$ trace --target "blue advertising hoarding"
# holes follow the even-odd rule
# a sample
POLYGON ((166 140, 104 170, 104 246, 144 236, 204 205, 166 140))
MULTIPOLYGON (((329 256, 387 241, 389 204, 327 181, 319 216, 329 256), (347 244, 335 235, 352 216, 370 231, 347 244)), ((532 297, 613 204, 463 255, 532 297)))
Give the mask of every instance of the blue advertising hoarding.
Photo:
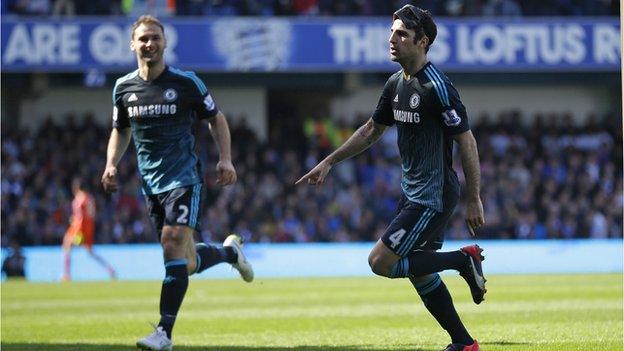
MULTIPOLYGON (((231 17, 223 19, 171 19, 166 21, 166 34, 168 41, 167 62, 180 68, 211 72, 277 71, 290 72, 375 71, 386 72, 398 70, 398 65, 389 60, 388 45, 390 22, 387 18, 344 18, 322 19, 241 18, 231 17)), ((522 19, 512 20, 471 18, 473 19, 438 19, 438 35, 429 53, 429 59, 445 70, 454 72, 531 71, 619 71, 621 58, 619 21, 614 18, 594 19, 522 19)), ((106 71, 120 72, 135 69, 135 58, 129 48, 131 19, 94 18, 69 20, 15 19, 3 19, 1 26, 1 58, 3 72, 81 72, 94 68, 106 71)))

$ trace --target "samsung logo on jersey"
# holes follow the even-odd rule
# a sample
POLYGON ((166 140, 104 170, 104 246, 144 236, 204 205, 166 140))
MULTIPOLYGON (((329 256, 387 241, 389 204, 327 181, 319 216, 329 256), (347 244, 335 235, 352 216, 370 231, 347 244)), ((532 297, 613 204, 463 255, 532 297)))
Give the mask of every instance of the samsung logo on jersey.
POLYGON ((176 104, 157 104, 155 105, 143 105, 128 107, 128 116, 131 117, 157 116, 164 115, 173 115, 177 112, 177 108, 176 104))
POLYGON ((418 112, 405 111, 401 110, 393 110, 394 118, 397 121, 407 123, 419 123, 420 121, 420 117, 418 113, 418 112))

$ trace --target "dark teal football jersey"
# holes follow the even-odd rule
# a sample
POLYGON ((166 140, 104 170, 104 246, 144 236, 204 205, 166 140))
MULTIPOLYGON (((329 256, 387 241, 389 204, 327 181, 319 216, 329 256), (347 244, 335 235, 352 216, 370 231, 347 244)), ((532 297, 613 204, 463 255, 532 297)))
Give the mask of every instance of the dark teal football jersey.
POLYGON ((401 187, 408 200, 434 209, 441 212, 443 208, 443 196, 459 195, 459 184, 457 176, 452 167, 452 153, 453 141, 452 136, 470 130, 465 108, 461 101, 457 91, 447 77, 432 64, 428 63, 408 81, 404 79, 402 70, 392 75, 386 83, 372 118, 375 122, 389 126, 396 125, 398 133, 398 145, 402 162, 402 174, 401 187))
POLYGON ((219 112, 216 105, 203 82, 192 72, 179 70, 172 67, 166 67, 162 74, 152 81, 148 82, 139 77, 138 70, 118 79, 113 90, 113 127, 121 129, 130 127, 137 154, 139 172, 143 182, 143 189, 146 194, 159 194, 180 187, 187 186, 203 182, 198 158, 194 152, 194 137, 191 129, 195 118, 201 119, 214 117, 219 112))

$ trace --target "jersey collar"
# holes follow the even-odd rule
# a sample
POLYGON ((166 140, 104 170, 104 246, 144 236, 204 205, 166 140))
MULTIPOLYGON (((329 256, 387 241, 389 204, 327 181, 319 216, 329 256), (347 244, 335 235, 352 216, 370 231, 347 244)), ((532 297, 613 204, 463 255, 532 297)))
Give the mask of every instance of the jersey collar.
POLYGON ((137 74, 137 77, 142 83, 147 84, 151 84, 158 81, 159 80, 167 74, 169 70, 169 66, 167 65, 166 64, 163 70, 160 75, 159 75, 151 81, 147 81, 143 79, 140 75, 141 74, 137 74))

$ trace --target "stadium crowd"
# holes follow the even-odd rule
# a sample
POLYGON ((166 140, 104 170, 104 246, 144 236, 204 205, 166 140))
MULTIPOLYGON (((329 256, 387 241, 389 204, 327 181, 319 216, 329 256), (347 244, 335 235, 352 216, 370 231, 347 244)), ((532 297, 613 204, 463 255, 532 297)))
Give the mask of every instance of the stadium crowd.
POLYGON ((413 1, 399 0, 389 1, 367 0, 92 0, 88 1, 68 0, 2 0, 2 14, 67 16, 82 15, 124 15, 135 17, 147 13, 159 16, 332 16, 387 16, 405 4, 410 3, 429 10, 436 16, 615 16, 619 16, 619 0, 438 0, 421 0, 413 1))
MULTIPOLYGON (((322 187, 294 186, 294 182, 328 152, 347 138, 362 119, 353 125, 313 117, 300 123, 273 125, 267 142, 260 142, 241 117, 232 126, 233 156, 240 179, 235 186, 220 188, 214 184, 214 169, 217 153, 205 124, 200 124, 196 134, 199 155, 203 163, 207 190, 201 234, 204 241, 220 241, 231 231, 240 233, 252 242, 292 242, 367 241, 376 240, 392 217, 400 194, 400 168, 394 128, 389 129, 380 141, 362 155, 338 165, 322 187)), ((482 176, 482 193, 487 223, 479 232, 481 238, 514 238, 521 239, 622 237, 622 121, 613 115, 601 119, 591 115, 584 125, 576 126, 568 114, 537 115, 532 125, 523 127, 521 113, 513 111, 494 118, 479 115, 472 127, 479 144, 482 176)), ((22 245, 59 245, 67 227, 71 206, 70 182, 74 176, 86 179, 97 202, 96 241, 100 243, 155 242, 156 234, 146 215, 133 150, 128 150, 119 167, 121 190, 112 196, 105 195, 99 183, 104 164, 109 127, 99 125, 89 116, 79 119, 69 116, 62 126, 49 120, 37 130, 2 127, 1 231, 3 247, 15 240, 22 245)), ((461 240, 468 237, 460 205, 448 229, 447 237, 461 240)))

